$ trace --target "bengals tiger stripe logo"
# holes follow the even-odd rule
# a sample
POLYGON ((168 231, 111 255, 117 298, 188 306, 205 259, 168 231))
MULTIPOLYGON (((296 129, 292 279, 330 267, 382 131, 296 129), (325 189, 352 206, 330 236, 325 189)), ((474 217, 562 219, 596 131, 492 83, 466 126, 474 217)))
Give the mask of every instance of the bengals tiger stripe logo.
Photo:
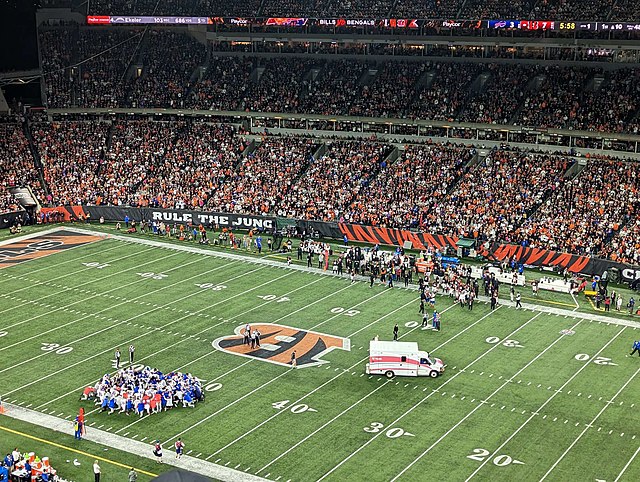
POLYGON ((212 341, 212 346, 219 351, 255 359, 284 366, 290 366, 292 351, 296 352, 297 368, 303 368, 320 365, 328 362, 321 359, 324 355, 335 349, 350 351, 350 343, 349 339, 307 330, 303 330, 283 325, 267 323, 250 324, 252 331, 257 329, 261 334, 259 347, 253 348, 245 343, 244 337, 245 325, 238 326, 234 331, 235 335, 225 336, 212 341))

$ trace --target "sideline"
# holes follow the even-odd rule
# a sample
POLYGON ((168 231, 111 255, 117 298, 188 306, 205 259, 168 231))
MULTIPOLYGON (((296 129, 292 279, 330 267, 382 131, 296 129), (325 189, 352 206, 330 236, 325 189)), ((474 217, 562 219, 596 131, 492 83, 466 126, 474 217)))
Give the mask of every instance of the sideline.
MULTIPOLYGON (((86 452, 54 442, 43 439, 12 429, 0 425, 0 430, 17 435, 42 443, 74 453, 78 454, 117 466, 128 470, 132 466, 123 464, 119 462, 86 452)), ((137 472, 154 478, 159 476, 158 475, 138 468, 134 468, 137 472)))
MULTIPOLYGON (((263 258, 255 258, 240 254, 236 254, 191 246, 176 245, 160 241, 143 239, 73 227, 64 226, 65 230, 86 234, 102 236, 106 239, 113 239, 148 246, 152 246, 164 249, 174 250, 251 263, 312 274, 343 279, 349 279, 344 275, 338 275, 330 271, 325 271, 298 265, 288 265, 284 263, 263 258)), ((527 303, 522 303, 524 309, 551 315, 571 317, 577 320, 584 319, 589 321, 636 328, 640 328, 640 322, 590 313, 578 312, 566 309, 527 303)), ((499 299, 499 305, 510 307, 515 307, 515 303, 511 303, 506 298, 499 299)), ((406 288, 399 285, 392 289, 401 289, 417 291, 418 287, 414 284, 406 288)), ((477 297, 478 302, 490 301, 488 298, 481 295, 477 297)), ((368 282, 368 277, 357 275, 356 280, 368 282)))
MULTIPOLYGON (((184 454, 180 460, 170 456, 163 459, 164 464, 204 475, 213 479, 229 482, 266 482, 266 479, 244 472, 209 462, 184 454)), ((133 440, 102 430, 90 428, 83 438, 92 442, 115 449, 123 451, 135 456, 143 457, 150 460, 155 460, 152 450, 152 444, 133 440)), ((69 435, 71 431, 71 422, 49 415, 7 403, 5 403, 5 416, 40 426, 51 430, 69 435)), ((82 454, 129 469, 131 466, 125 465, 89 454, 82 454)), ((26 435, 27 437, 53 445, 58 447, 56 443, 38 439, 32 436, 26 435)), ((81 452, 69 447, 61 446, 59 447, 80 453, 81 452)), ((170 447, 164 447, 167 453, 171 453, 170 447)), ((0 425, 0 429, 7 431, 13 430, 5 428, 0 425)), ((140 471, 147 475, 155 476, 155 474, 140 471)))

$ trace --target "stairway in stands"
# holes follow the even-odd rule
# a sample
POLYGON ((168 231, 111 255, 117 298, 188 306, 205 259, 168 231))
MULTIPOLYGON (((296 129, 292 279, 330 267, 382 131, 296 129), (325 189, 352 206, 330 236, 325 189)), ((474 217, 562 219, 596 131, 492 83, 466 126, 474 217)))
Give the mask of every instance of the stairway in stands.
MULTIPOLYGON (((50 195, 50 190, 45 180, 44 171, 44 167, 36 145, 30 130, 29 122, 25 119, 21 124, 22 129, 25 136, 28 141, 30 150, 34 160, 34 164, 38 170, 38 176, 46 196, 50 195)), ((43 204, 47 200, 39 199, 40 203, 43 204)))

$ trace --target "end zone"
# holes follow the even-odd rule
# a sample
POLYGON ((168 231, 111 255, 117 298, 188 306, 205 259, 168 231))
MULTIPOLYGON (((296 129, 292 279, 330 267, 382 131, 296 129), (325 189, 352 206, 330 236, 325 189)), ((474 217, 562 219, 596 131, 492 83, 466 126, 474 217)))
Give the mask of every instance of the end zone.
POLYGON ((58 253, 61 251, 85 245, 104 239, 104 236, 82 233, 61 229, 57 229, 49 232, 35 234, 13 239, 0 243, 0 269, 12 266, 21 263, 58 253))

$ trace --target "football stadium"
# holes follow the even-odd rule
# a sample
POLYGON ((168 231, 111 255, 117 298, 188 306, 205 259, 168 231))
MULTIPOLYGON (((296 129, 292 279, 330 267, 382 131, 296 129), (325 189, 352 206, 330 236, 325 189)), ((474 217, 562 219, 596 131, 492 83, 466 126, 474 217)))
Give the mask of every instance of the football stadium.
POLYGON ((630 0, 360 0, 43 0, 7 3, 0 64, 0 482, 171 481, 384 482, 407 481, 638 481, 640 466, 640 8, 630 0))

